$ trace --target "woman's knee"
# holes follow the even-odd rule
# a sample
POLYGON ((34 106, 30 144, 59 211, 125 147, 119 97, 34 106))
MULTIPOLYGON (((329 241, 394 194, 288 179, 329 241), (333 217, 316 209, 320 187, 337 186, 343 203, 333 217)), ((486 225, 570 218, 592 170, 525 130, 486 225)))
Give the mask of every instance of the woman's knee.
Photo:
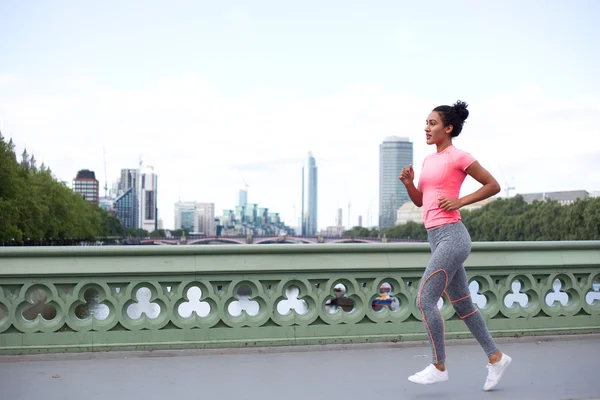
POLYGON ((419 306, 424 313, 432 312, 437 311, 438 307, 437 306, 438 300, 439 302, 439 296, 436 300, 433 296, 429 296, 425 295, 426 296, 420 296, 419 299, 419 306))
POLYGON ((453 303, 453 307, 455 311, 458 315, 459 317, 463 317, 471 314, 475 311, 476 307, 471 298, 470 297, 463 300, 453 303))

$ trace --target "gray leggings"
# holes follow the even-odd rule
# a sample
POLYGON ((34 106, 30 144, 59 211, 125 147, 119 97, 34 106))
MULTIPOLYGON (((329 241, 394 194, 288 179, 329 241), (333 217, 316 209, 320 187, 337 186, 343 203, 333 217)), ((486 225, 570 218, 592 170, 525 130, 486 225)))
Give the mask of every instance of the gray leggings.
POLYGON ((445 292, 457 314, 465 323, 473 335, 478 341, 488 356, 496 352, 498 348, 491 335, 481 314, 473 303, 471 298, 465 269, 463 264, 470 252, 471 246, 471 237, 461 221, 441 226, 428 231, 428 237, 431 247, 432 255, 420 283, 418 295, 418 306, 422 314, 432 349, 433 364, 440 364, 445 363, 444 321, 437 304, 441 296, 445 292))

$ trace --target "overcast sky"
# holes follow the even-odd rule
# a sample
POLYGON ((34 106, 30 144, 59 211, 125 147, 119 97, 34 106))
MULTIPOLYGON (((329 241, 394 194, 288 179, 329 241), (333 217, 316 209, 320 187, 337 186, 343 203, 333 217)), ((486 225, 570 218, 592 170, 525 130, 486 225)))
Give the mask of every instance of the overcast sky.
MULTIPOLYGON (((414 163, 418 175, 423 158, 435 149, 424 144, 424 121, 433 106, 467 100, 471 115, 455 145, 471 153, 497 177, 504 189, 509 184, 517 189, 509 193, 579 189, 600 190, 600 27, 595 19, 600 13, 600 3, 593 1, 398 1, 277 1, 18 1, 0 0, 0 131, 15 142, 20 153, 23 147, 50 166, 59 180, 71 181, 80 169, 93 169, 102 185, 116 181, 121 168, 136 168, 140 155, 145 165, 152 165, 159 177, 159 214, 168 229, 173 225, 174 204, 177 200, 215 202, 217 213, 235 206, 238 190, 249 184, 249 201, 281 213, 290 225, 300 216, 302 159, 312 150, 318 166, 318 228, 334 225, 338 206, 343 208, 345 225, 350 201, 352 226, 360 214, 377 224, 379 144, 390 135, 409 137, 414 144, 414 163), (102 149, 106 151, 106 176, 102 149)), ((478 184, 468 177, 462 194, 475 190, 478 184)))

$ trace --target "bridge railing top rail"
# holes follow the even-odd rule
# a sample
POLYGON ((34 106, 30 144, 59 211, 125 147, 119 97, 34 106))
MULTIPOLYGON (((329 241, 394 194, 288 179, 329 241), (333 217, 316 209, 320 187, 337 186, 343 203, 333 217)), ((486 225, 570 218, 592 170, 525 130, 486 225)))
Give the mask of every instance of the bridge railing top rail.
MULTIPOLYGON (((190 246, 133 246, 0 248, 0 276, 39 275, 149 274, 198 273, 221 272, 219 273, 298 271, 389 270, 423 269, 429 257, 430 247, 427 243, 397 243, 393 244, 323 244, 319 246, 286 245, 190 246)), ((562 242, 477 242, 472 244, 472 252, 464 265, 469 269, 483 269, 491 267, 544 268, 551 266, 587 266, 600 265, 600 241, 566 241, 562 242)))

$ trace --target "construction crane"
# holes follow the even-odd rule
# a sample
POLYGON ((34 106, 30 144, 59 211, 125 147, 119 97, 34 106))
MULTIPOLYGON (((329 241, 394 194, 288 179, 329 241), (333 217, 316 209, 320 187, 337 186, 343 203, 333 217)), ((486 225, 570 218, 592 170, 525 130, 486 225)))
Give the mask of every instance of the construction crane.
POLYGON ((245 190, 247 191, 249 186, 245 180, 242 174, 241 177, 244 184, 245 190))

